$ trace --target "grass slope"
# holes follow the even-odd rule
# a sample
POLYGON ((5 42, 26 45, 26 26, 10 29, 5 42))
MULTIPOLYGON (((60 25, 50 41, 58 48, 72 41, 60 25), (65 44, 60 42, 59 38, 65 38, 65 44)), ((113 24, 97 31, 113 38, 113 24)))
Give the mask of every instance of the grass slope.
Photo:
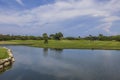
POLYGON ((8 52, 7 54, 7 49, 0 47, 0 59, 4 59, 9 57, 8 52))
POLYGON ((59 40, 61 41, 53 40, 49 40, 49 43, 48 44, 44 44, 44 41, 42 40, 14 40, 10 41, 1 41, 0 44, 6 44, 21 45, 27 45, 36 47, 47 48, 54 48, 69 49, 107 49, 111 50, 109 49, 114 50, 120 50, 120 42, 114 41, 96 41, 82 40, 59 40))

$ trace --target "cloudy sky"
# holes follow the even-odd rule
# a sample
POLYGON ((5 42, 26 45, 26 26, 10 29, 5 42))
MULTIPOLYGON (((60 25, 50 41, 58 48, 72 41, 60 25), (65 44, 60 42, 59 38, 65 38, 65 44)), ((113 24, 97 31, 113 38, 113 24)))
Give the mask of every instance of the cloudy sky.
POLYGON ((120 34, 120 0, 0 0, 0 34, 10 34, 19 35, 17 34, 24 35, 40 35, 45 32, 49 34, 58 32, 62 32, 65 36, 85 36, 90 34, 93 35, 97 35, 101 33, 105 35, 116 35, 120 34))

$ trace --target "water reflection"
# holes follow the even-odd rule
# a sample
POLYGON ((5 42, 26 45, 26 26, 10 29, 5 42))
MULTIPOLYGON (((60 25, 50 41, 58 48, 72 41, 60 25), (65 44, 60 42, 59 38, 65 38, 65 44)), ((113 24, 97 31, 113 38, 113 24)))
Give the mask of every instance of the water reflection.
POLYGON ((10 64, 10 65, 0 69, 0 74, 4 73, 6 71, 11 69, 12 68, 12 64, 10 64))
POLYGON ((8 71, 1 75, 0 74, 0 79, 3 80, 120 80, 120 75, 119 77, 120 71, 120 56, 119 51, 100 50, 93 50, 95 51, 89 50, 80 50, 66 49, 62 50, 50 49, 47 48, 47 49, 38 48, 22 46, 9 46, 9 48, 13 50, 13 53, 16 59, 16 61, 14 65, 14 69, 13 67, 12 70, 8 71))
POLYGON ((43 56, 46 57, 50 54, 51 56, 55 57, 60 58, 61 54, 62 56, 63 49, 53 48, 48 49, 50 48, 43 48, 43 56))
POLYGON ((43 48, 43 56, 46 57, 48 56, 48 48, 43 48))
POLYGON ((50 48, 51 51, 55 51, 57 53, 62 53, 63 51, 63 49, 57 48, 50 48))

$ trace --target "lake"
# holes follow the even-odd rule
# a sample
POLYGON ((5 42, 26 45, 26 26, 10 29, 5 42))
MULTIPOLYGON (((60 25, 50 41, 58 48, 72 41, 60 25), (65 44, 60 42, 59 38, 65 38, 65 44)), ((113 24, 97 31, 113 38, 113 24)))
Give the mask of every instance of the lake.
POLYGON ((14 55, 16 61, 14 63, 9 69, 4 72, 3 71, 0 75, 0 80, 120 80, 120 51, 118 50, 92 50, 74 49, 50 49, 44 48, 46 49, 33 47, 23 46, 11 46, 13 45, 5 47, 12 49, 12 51, 14 55))

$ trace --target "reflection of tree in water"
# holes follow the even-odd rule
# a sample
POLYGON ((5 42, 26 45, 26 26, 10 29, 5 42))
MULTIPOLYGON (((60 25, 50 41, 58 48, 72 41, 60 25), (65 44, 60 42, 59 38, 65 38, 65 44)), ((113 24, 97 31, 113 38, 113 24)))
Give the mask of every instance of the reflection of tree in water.
MULTIPOLYGON (((51 55, 53 55, 55 57, 60 58, 61 54, 63 51, 63 49, 55 48, 50 48, 50 56, 51 55)), ((48 53, 49 49, 49 48, 43 48, 43 56, 46 57, 48 56, 49 52, 48 53)))
POLYGON ((55 48, 49 50, 54 51, 57 53, 62 53, 63 51, 63 49, 55 48))
POLYGON ((48 48, 43 48, 43 54, 45 57, 48 56, 48 48))
POLYGON ((8 70, 12 68, 12 64, 10 65, 0 69, 0 74, 1 74, 8 70))
POLYGON ((52 49, 49 49, 54 52, 52 52, 56 58, 61 58, 61 55, 63 51, 63 49, 56 48, 52 49))

